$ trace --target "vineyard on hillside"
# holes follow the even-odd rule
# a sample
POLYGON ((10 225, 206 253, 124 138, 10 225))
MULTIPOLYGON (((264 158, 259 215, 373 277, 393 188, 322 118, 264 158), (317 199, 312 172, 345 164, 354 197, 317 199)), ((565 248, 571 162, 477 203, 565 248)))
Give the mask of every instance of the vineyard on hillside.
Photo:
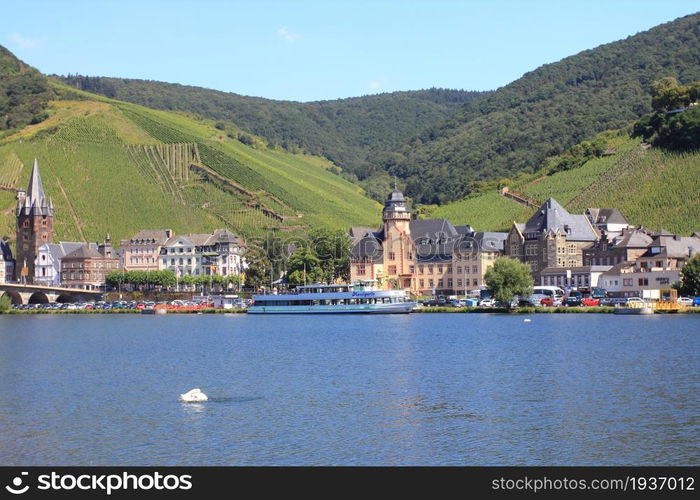
MULTIPOLYGON (((46 191, 56 205, 55 236, 62 240, 101 240, 108 231, 115 241, 147 228, 172 228, 176 233, 207 232, 217 228, 227 228, 246 237, 261 236, 271 230, 301 234, 314 227, 345 228, 350 225, 376 224, 381 208, 363 195, 360 189, 329 171, 321 158, 312 161, 283 152, 259 150, 221 136, 221 132, 206 123, 167 112, 154 112, 138 106, 110 102, 62 101, 54 103, 54 114, 42 124, 28 127, 0 140, 0 186, 26 188, 30 169, 22 168, 38 159, 46 191)), ((13 238, 15 192, 0 189, 0 225, 4 235, 13 238)))

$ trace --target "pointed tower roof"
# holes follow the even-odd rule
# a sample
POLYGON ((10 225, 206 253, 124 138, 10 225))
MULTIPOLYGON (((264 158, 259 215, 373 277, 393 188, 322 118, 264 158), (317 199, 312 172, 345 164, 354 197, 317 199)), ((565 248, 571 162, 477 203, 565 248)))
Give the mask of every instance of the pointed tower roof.
POLYGON ((27 215, 31 211, 38 215, 53 216, 53 204, 47 200, 45 195, 38 164, 38 161, 35 157, 35 159, 24 203, 25 212, 27 215))
POLYGON ((39 170, 38 164, 38 160, 35 158, 31 176, 27 193, 26 195, 32 199, 32 204, 35 204, 38 200, 40 206, 45 205, 44 200, 45 198, 43 186, 39 170))

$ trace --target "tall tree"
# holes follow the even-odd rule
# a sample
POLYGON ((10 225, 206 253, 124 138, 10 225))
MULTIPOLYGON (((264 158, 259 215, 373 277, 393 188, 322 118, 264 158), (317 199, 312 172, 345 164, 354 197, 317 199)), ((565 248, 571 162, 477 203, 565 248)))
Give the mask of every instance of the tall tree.
POLYGON ((506 257, 503 257, 496 260, 493 266, 487 270, 484 279, 490 294, 496 301, 505 304, 509 307, 514 297, 519 296, 528 296, 532 294, 533 280, 529 266, 517 260, 506 257))

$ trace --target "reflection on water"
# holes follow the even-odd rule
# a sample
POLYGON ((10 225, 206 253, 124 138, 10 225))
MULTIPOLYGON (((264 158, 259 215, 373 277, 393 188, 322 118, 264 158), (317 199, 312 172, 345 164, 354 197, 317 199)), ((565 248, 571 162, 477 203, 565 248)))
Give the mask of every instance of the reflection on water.
POLYGON ((700 315, 669 317, 623 317, 604 315, 540 315, 525 325, 519 316, 441 314, 397 316, 303 317, 226 315, 176 316, 0 316, 0 463, 7 465, 186 465, 285 464, 586 465, 695 465, 700 458, 697 440, 700 429, 700 315), (206 403, 178 403, 182 387, 199 387, 210 397, 206 403))

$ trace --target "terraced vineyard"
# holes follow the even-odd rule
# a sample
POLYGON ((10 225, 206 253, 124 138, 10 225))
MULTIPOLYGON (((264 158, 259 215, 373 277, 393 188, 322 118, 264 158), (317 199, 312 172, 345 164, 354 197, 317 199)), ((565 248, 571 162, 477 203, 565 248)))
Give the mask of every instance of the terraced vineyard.
POLYGON ((534 211, 514 201, 500 195, 494 190, 470 197, 438 207, 431 212, 430 217, 445 217, 454 224, 469 224, 478 231, 507 231, 514 221, 523 221, 530 217, 534 211))
POLYGON ((514 184, 512 189, 542 203, 550 197, 554 197, 558 201, 565 206, 578 195, 600 179, 605 178, 610 170, 614 170, 618 162, 622 161, 635 147, 639 147, 639 139, 628 139, 617 146, 617 154, 589 160, 584 166, 570 170, 557 173, 543 177, 541 181, 525 185, 514 184))
MULTIPOLYGON (((380 219, 381 207, 364 196, 359 188, 328 171, 323 160, 316 158, 312 160, 277 151, 258 150, 224 136, 210 124, 172 113, 155 111, 102 98, 94 100, 52 102, 52 116, 41 124, 30 126, 0 140, 0 185, 26 187, 30 169, 20 168, 38 158, 46 191, 57 208, 55 224, 57 239, 70 240, 82 239, 101 240, 108 231, 116 242, 143 228, 170 227, 178 233, 202 232, 223 226, 246 237, 263 235, 268 230, 304 232, 313 227, 346 228, 351 225, 376 225, 380 219), (192 164, 209 168, 237 190, 197 171, 192 164)), ((14 192, 0 190, 0 226, 8 237, 14 236, 14 192)))
MULTIPOLYGON (((700 152, 690 153, 673 153, 641 145, 637 139, 627 138, 616 145, 616 154, 590 160, 580 167, 543 177, 535 182, 529 182, 541 176, 537 174, 522 178, 513 183, 513 190, 540 201, 553 197, 573 213, 583 213, 588 207, 618 207, 633 225, 642 225, 654 229, 660 228, 687 235, 700 230, 700 205, 694 199, 700 191, 700 152)), ((431 216, 449 218, 454 224, 470 224, 480 230, 508 230, 513 221, 525 222, 535 211, 499 195, 495 189, 487 192, 439 207, 432 211, 431 216)))
POLYGON ((21 172, 24 167, 24 165, 17 155, 13 152, 10 152, 6 158, 0 159, 0 189, 13 190, 17 188, 21 172))

